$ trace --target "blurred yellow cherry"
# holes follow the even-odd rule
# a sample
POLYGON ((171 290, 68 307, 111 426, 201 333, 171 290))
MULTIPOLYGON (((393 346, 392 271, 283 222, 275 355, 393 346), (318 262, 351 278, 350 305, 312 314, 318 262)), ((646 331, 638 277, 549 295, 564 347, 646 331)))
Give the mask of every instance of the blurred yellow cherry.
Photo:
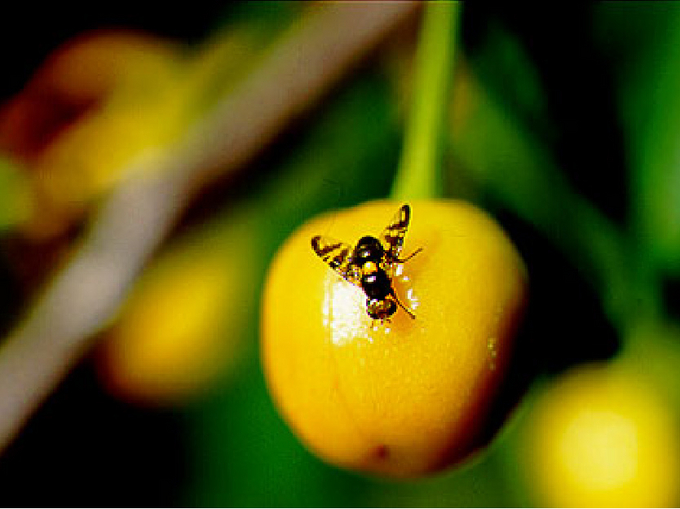
POLYGON ((100 359, 104 383, 112 392, 125 399, 152 404, 179 404, 208 390, 212 385, 230 374, 242 354, 244 329, 252 314, 254 295, 252 288, 253 266, 253 246, 246 227, 237 226, 237 233, 224 239, 210 236, 176 246, 159 258, 143 275, 102 346, 100 359))
POLYGON ((0 111, 0 150, 22 161, 30 171, 36 205, 33 219, 26 225, 26 233, 37 238, 51 237, 59 234, 84 212, 93 201, 122 178, 135 161, 153 156, 177 138, 185 122, 185 105, 177 89, 186 65, 180 47, 162 39, 140 32, 117 30, 100 30, 81 34, 55 50, 37 71, 19 95, 7 103, 0 111))
POLYGON ((192 52, 185 47, 140 31, 120 30, 98 30, 81 34, 54 51, 37 71, 23 91, 0 109, 0 150, 22 161, 29 168, 36 204, 34 217, 26 225, 25 233, 34 238, 41 239, 58 236, 82 216, 104 194, 130 173, 154 166, 150 161, 166 157, 168 151, 225 92, 241 71, 257 43, 245 27, 213 36, 192 52))
POLYGON ((575 368, 552 384, 541 394, 527 417, 521 448, 522 459, 526 465, 527 484, 540 506, 594 507, 647 507, 676 506, 680 501, 680 437, 677 420, 663 391, 657 389, 649 378, 623 364, 610 366, 592 365, 575 368))

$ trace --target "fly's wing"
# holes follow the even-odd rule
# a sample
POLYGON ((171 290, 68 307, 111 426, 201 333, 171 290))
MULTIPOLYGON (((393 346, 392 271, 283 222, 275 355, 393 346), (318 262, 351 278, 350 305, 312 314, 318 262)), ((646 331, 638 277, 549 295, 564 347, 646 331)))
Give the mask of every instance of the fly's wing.
POLYGON ((385 252, 385 256, 387 264, 392 264, 398 262, 403 246, 405 237, 410 221, 410 206, 407 204, 402 205, 389 224, 382 232, 380 239, 382 241, 385 252))
POLYGON ((351 283, 360 286, 360 276, 352 258, 353 249, 351 245, 326 236, 314 236, 311 241, 312 248, 319 257, 346 280, 351 283))

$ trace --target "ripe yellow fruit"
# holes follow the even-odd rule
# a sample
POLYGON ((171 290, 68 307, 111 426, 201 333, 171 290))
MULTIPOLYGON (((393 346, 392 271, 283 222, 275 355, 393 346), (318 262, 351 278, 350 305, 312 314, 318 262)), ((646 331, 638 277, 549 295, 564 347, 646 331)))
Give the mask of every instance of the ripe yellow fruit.
POLYGON ((96 103, 80 115, 75 122, 63 127, 54 140, 33 160, 33 169, 41 178, 35 183, 43 198, 59 210, 82 209, 121 180, 136 162, 159 157, 166 147, 177 140, 184 128, 188 117, 187 98, 181 94, 180 86, 185 66, 179 49, 164 41, 147 36, 113 32, 91 37, 79 44, 74 44, 70 52, 62 50, 42 74, 53 80, 53 86, 64 86, 70 73, 84 78, 80 86, 55 90, 66 100, 71 96, 100 93, 88 99, 96 103), (106 72, 96 73, 100 67, 106 68, 106 72))
POLYGON ((249 318, 248 303, 252 301, 248 287, 251 283, 252 273, 250 244, 245 240, 237 244, 240 249, 232 249, 209 238, 194 244, 180 245, 162 255, 141 278, 99 351, 99 367, 103 382, 110 392, 123 399, 138 403, 157 405, 177 405, 205 392, 232 372, 243 352, 243 331, 249 318))
POLYGON ((419 248, 424 250, 403 265, 403 272, 392 281, 400 301, 415 312, 415 320, 399 308, 389 323, 375 325, 366 313, 364 291, 341 278, 313 252, 309 240, 316 235, 327 235, 354 245, 362 235, 380 235, 402 203, 378 201, 319 217, 302 226, 288 240, 274 259, 265 286, 261 326, 263 365, 269 388, 285 419, 309 448, 331 463, 348 468, 395 477, 412 477, 436 471, 461 460, 483 444, 482 433, 512 352, 513 338, 527 297, 525 267, 509 239, 491 217, 469 204, 453 201, 412 201, 412 216, 402 258, 419 248))
POLYGON ((644 378, 629 369, 605 366, 587 366, 577 368, 563 377, 541 395, 529 415, 523 437, 522 448, 526 464, 527 482, 539 505, 578 507, 653 507, 676 506, 680 501, 678 478, 680 474, 680 437, 675 417, 663 395, 644 378))
POLYGON ((103 194, 127 175, 134 163, 160 156, 164 148, 177 139, 187 123, 188 98, 180 86, 187 72, 185 58, 180 47, 164 40, 138 32, 115 30, 99 30, 85 33, 67 42, 50 55, 20 93, 0 109, 0 148, 30 168, 32 193, 35 206, 32 215, 24 225, 24 233, 36 239, 43 239, 61 235, 103 194))

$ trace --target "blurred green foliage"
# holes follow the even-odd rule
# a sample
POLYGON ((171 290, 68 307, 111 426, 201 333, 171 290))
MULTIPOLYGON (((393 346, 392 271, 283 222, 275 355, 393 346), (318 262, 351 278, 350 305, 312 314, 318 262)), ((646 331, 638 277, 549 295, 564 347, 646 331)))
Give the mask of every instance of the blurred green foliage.
MULTIPOLYGON (((680 317, 680 135, 680 99, 675 88, 680 79, 680 4, 603 3, 588 5, 537 7, 464 6, 460 52, 466 63, 464 76, 473 106, 450 131, 446 172, 448 196, 475 200, 499 217, 526 259, 535 292, 521 349, 528 377, 558 373, 577 362, 616 356, 628 346, 630 329, 644 319, 675 324, 680 317)), ((251 348, 236 377, 184 408, 168 411, 129 408, 99 393, 87 363, 76 371, 0 462, 0 501, 10 505, 98 505, 297 506, 519 506, 534 504, 530 491, 518 478, 517 431, 532 395, 528 396, 490 447, 463 467, 428 480, 398 483, 364 477, 326 465, 304 449, 279 417, 265 388, 257 357, 259 290, 243 297, 252 315, 246 338, 251 348), (86 413, 93 443, 121 433, 115 444, 93 453, 82 439, 83 428, 70 423, 86 413), (49 493, 26 492, 27 486, 62 486, 49 493), (121 473, 132 461, 140 464, 128 474, 121 473), (146 481, 130 482, 133 475, 148 475, 146 481), (62 488, 67 479, 73 491, 62 488)), ((221 203, 206 222, 217 231, 229 215, 248 213, 259 254, 252 277, 253 288, 261 289, 269 260, 288 235, 312 214, 388 195, 399 159, 404 126, 396 105, 398 84, 377 55, 333 92, 323 104, 288 131, 219 196, 221 203)), ((216 28, 225 30, 246 25, 263 34, 277 33, 295 21, 303 8, 299 3, 273 2, 262 5, 246 2, 227 9, 216 28)), ((0 232, 13 227, 23 213, 21 176, 5 159, 0 159, 0 232)), ((662 348, 680 348, 673 340, 662 348)))
POLYGON ((22 170, 13 162, 9 159, 0 155, 0 204, 0 232, 15 227, 26 219, 29 212, 30 202, 28 186, 29 185, 22 170))

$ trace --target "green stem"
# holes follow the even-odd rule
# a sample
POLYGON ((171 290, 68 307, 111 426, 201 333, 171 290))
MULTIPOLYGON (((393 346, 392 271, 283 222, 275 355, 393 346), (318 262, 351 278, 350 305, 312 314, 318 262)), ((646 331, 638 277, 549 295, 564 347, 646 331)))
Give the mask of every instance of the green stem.
POLYGON ((452 75, 455 47, 455 36, 460 9, 458 2, 440 1, 431 1, 426 4, 420 38, 416 58, 416 72, 410 116, 405 134, 404 149, 390 197, 401 200, 410 199, 435 198, 442 195, 442 158, 445 139, 444 132, 449 102, 449 92, 452 75))

